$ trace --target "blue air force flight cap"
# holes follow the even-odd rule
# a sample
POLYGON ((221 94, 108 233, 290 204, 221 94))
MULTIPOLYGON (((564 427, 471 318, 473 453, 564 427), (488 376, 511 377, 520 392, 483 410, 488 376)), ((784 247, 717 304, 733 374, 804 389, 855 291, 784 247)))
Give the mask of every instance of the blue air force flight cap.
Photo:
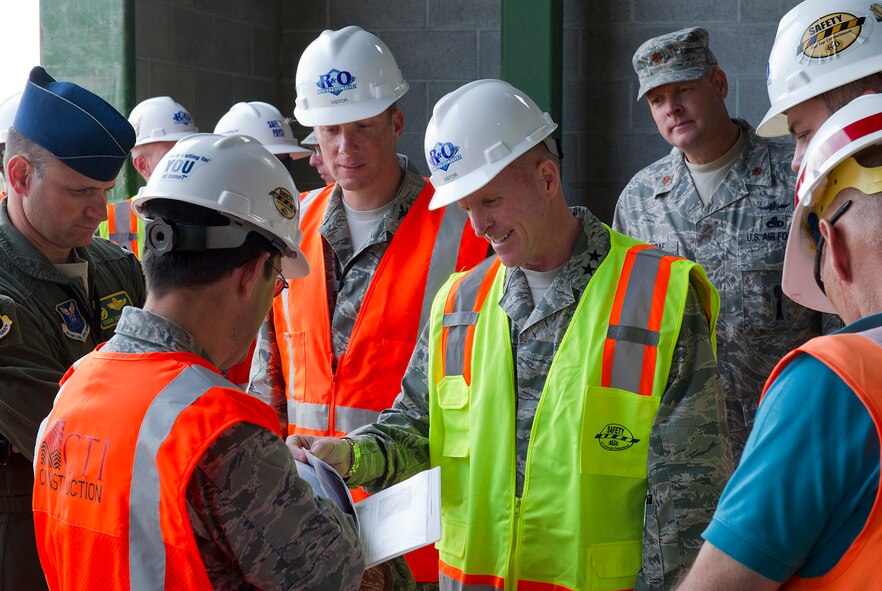
POLYGON ((135 142, 135 131, 124 116, 103 99, 76 84, 69 82, 57 82, 41 66, 32 68, 12 126, 24 135, 44 148, 63 163, 78 172, 94 180, 107 182, 116 178, 135 142))

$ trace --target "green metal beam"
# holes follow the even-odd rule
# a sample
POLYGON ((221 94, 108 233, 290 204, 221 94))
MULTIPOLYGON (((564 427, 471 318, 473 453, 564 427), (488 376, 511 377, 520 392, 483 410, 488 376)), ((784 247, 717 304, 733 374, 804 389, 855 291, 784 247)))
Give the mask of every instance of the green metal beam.
MULTIPOLYGON (((134 0, 40 0, 41 62, 53 78, 77 83, 105 99, 125 116, 132 110, 135 93, 134 9, 134 0)), ((109 199, 115 201, 134 194, 138 176, 128 160, 109 199)))
MULTIPOLYGON (((562 100, 563 0, 502 0, 501 21, 501 74, 503 79, 527 93, 540 107, 549 112, 557 124, 561 124, 562 100)), ((559 137, 561 132, 560 126, 554 135, 559 137)))

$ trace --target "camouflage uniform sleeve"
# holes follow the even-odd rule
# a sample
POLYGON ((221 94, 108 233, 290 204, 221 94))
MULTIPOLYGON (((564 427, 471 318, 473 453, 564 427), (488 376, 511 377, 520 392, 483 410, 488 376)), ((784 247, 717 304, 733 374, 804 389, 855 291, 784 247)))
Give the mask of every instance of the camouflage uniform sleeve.
POLYGON ((323 499, 316 499, 307 484, 298 477, 292 457, 282 440, 268 431, 251 424, 240 423, 231 427, 209 446, 191 477, 187 487, 188 513, 203 560, 214 588, 223 589, 241 588, 242 579, 259 589, 308 589, 332 591, 358 588, 363 570, 363 559, 359 542, 349 518, 323 499))
POLYGON ((708 323, 694 290, 690 286, 681 330, 674 352, 667 389, 664 393, 651 431, 647 467, 649 489, 644 518, 643 561, 635 589, 654 590, 670 589, 691 565, 701 545, 701 533, 710 521, 722 490, 733 469, 723 396, 710 341, 708 323))
POLYGON ((258 333, 255 349, 252 359, 248 389, 248 393, 256 397, 274 409, 279 417, 282 434, 288 434, 287 402, 286 398, 284 377, 281 364, 281 357, 277 344, 273 311, 271 308, 258 333))
POLYGON ((429 438, 428 381, 427 372, 429 355, 428 326, 422 332, 402 381, 402 390, 391 408, 382 412, 377 423, 361 427, 348 435, 358 443, 361 456, 357 469, 350 476, 347 483, 352 486, 360 485, 370 492, 375 492, 408 478, 429 467, 429 438))
POLYGON ((54 399, 59 389, 59 381, 69 367, 60 360, 66 356, 56 349, 41 318, 30 313, 27 307, 4 295, 0 295, 0 322, 5 332, 0 340, 0 382, 3 394, 0 404, 0 431, 28 460, 33 461, 37 432, 41 422, 51 411, 54 399))

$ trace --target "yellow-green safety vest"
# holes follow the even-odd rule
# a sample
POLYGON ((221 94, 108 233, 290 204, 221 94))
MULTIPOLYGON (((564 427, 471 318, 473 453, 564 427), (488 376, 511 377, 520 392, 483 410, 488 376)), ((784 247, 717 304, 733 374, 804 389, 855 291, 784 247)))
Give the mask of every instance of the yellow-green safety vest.
POLYGON ((609 229, 611 250, 588 284, 551 365, 532 426, 522 497, 516 497, 515 405, 516 391, 508 316, 497 304, 503 293, 506 269, 494 257, 468 273, 453 275, 434 301, 430 326, 429 396, 431 464, 441 466, 442 537, 439 543, 442 589, 598 590, 609 591, 633 588, 641 563, 644 510, 648 490, 646 466, 650 431, 668 376, 681 325, 691 277, 708 319, 713 347, 720 298, 699 264, 665 253, 609 229))

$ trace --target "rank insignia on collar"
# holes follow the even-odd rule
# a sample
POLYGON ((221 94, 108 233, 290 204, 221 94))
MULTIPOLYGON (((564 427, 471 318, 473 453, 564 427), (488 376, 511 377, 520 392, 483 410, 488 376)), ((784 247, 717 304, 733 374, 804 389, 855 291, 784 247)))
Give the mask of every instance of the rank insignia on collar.
POLYGON ((4 315, 0 315, 0 339, 2 339, 8 335, 11 331, 13 323, 9 316, 4 315))
POLYGON ((90 333, 90 328, 78 308, 77 303, 74 299, 70 299, 55 306, 55 310, 59 313, 63 321, 61 328, 64 335, 72 339, 84 342, 90 333))

